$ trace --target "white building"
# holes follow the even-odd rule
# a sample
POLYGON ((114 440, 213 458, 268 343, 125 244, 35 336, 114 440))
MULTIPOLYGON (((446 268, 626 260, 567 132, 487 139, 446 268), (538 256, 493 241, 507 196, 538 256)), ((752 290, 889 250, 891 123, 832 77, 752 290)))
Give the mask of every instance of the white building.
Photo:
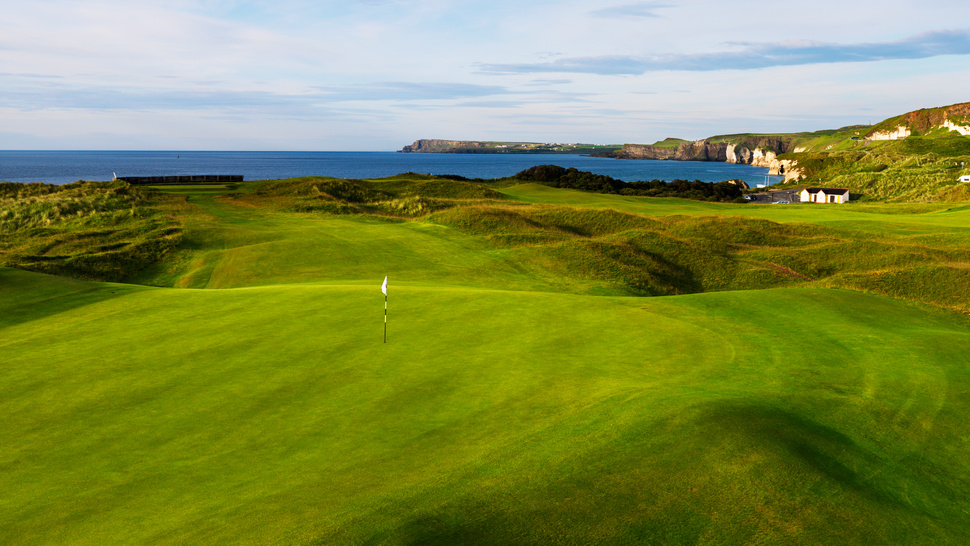
POLYGON ((811 187, 803 190, 800 194, 800 201, 803 203, 811 202, 816 203, 845 203, 849 201, 850 197, 849 190, 845 189, 825 188, 811 187))
POLYGON ((970 175, 963 175, 965 176, 961 176, 958 180, 959 182, 970 183, 970 175))

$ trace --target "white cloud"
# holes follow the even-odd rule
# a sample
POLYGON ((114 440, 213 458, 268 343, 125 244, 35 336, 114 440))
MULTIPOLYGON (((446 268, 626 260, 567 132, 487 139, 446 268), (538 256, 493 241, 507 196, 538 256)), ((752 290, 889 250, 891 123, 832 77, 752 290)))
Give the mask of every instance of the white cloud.
POLYGON ((627 4, 604 8, 592 11, 591 15, 598 17, 615 18, 633 18, 644 17, 651 18, 660 17, 659 12, 665 8, 673 7, 673 4, 654 2, 641 2, 633 4, 627 4))
POLYGON ((963 0, 928 0, 917 5, 901 0, 841 2, 822 0, 811 5, 709 0, 618 2, 591 10, 589 2, 540 0, 534 2, 429 0, 359 0, 350 2, 299 0, 183 0, 127 2, 116 0, 6 0, 0 26, 0 106, 5 132, 21 137, 0 137, 0 146, 90 142, 112 148, 176 146, 181 141, 209 149, 226 146, 308 149, 394 149, 421 136, 602 142, 651 141, 667 136, 700 137, 727 130, 816 129, 846 121, 864 110, 873 117, 966 100, 967 74, 959 68, 968 42, 967 30, 941 28, 964 8, 963 0), (870 60, 843 70, 843 62, 860 59, 870 60), (723 72, 722 65, 753 70, 723 72), (561 72, 548 78, 534 72, 561 72))
POLYGON ((483 71, 499 73, 550 73, 554 72, 626 75, 657 71, 708 71, 761 69, 770 67, 815 64, 870 62, 904 59, 922 59, 946 55, 970 55, 970 29, 928 31, 889 42, 875 43, 835 44, 806 41, 788 41, 776 43, 731 42, 726 45, 740 47, 740 49, 710 53, 690 53, 655 57, 638 55, 616 55, 592 57, 564 58, 539 63, 483 65, 483 71))

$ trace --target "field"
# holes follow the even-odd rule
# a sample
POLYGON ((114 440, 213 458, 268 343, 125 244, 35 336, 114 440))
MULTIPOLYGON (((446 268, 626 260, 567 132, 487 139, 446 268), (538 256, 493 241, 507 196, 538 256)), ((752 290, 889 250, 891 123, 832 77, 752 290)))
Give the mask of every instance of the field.
POLYGON ((963 203, 752 206, 591 194, 530 184, 491 186, 413 176, 371 181, 304 179, 226 187, 169 188, 158 194, 86 187, 3 202, 0 284, 0 543, 563 544, 624 543, 962 544, 970 533, 970 303, 970 208, 963 203), (389 275, 387 344, 383 343, 383 276, 389 275))

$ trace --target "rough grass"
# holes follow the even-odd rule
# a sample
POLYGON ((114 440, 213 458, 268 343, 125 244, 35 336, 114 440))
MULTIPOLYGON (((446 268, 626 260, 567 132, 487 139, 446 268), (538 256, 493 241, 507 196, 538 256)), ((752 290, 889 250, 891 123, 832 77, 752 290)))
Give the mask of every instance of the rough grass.
POLYGON ((158 207, 172 200, 120 183, 80 182, 62 185, 0 183, 0 265, 94 280, 122 280, 158 262, 181 244, 181 231, 177 222, 165 216, 158 207))
POLYGON ((562 276, 602 282, 619 290, 627 289, 639 295, 663 295, 781 285, 802 280, 806 277, 782 267, 741 257, 753 247, 784 247, 811 244, 820 234, 820 230, 810 227, 780 226, 764 221, 720 217, 708 218, 681 217, 658 219, 623 213, 612 210, 598 211, 558 207, 518 207, 484 205, 454 209, 433 215, 427 220, 480 236, 499 246, 518 249, 518 260, 554 271, 562 276))
POLYGON ((847 188, 854 194, 853 198, 865 201, 930 202, 952 199, 951 194, 962 191, 958 178, 965 173, 965 165, 970 162, 970 138, 958 135, 946 135, 937 137, 911 137, 897 141, 874 142, 863 145, 855 143, 851 149, 783 154, 781 158, 795 161, 804 178, 787 186, 818 186, 847 188))
POLYGON ((493 200, 505 198, 502 194, 482 183, 454 180, 418 175, 409 175, 376 180, 317 178, 312 177, 279 181, 259 186, 251 197, 265 201, 267 197, 274 198, 281 209, 297 212, 313 212, 337 214, 370 214, 406 218, 426 215, 434 211, 452 207, 458 202, 473 200, 493 200))
POLYGON ((967 301, 945 296, 952 287, 915 273, 925 267, 950 269, 970 262, 965 235, 914 236, 911 232, 897 235, 842 227, 826 227, 804 223, 779 223, 762 219, 720 215, 648 217, 611 210, 595 210, 545 206, 476 205, 436 213, 426 220, 483 238, 498 247, 515 249, 518 261, 568 277, 572 277, 640 295, 666 295, 713 291, 753 289, 821 283, 827 286, 861 289, 970 311, 967 301), (859 278, 882 277, 888 268, 901 273, 894 280, 880 283, 860 283, 859 278))

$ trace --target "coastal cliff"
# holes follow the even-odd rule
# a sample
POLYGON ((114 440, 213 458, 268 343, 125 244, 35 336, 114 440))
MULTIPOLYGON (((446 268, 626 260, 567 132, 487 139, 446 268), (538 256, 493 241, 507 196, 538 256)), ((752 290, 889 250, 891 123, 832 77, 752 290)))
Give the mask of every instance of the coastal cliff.
POLYGON ((796 176, 791 172, 792 162, 779 160, 778 155, 795 151, 795 138, 790 136, 752 136, 737 138, 717 137, 695 141, 681 141, 675 146, 670 145, 674 142, 671 138, 658 145, 626 144, 616 152, 600 154, 605 157, 611 157, 621 159, 639 159, 693 161, 712 161, 751 165, 769 168, 771 175, 796 176))
POLYGON ((573 143, 544 143, 522 142, 482 141, 446 140, 440 139, 418 139, 413 144, 402 147, 400 153, 453 153, 476 154, 583 154, 596 155, 610 153, 619 149, 620 145, 604 145, 573 143))
POLYGON ((949 132, 954 131, 963 136, 970 136, 970 103, 958 103, 950 106, 922 109, 887 119, 872 127, 866 136, 869 140, 878 141, 906 139, 911 136, 932 134, 936 131, 949 132))
POLYGON ((472 149, 481 147, 480 142, 470 141, 447 140, 437 139, 418 139, 413 144, 402 147, 401 153, 453 153, 460 150, 472 149))
POLYGON ((776 156, 795 150, 795 136, 731 135, 693 141, 670 139, 652 145, 628 144, 621 146, 580 144, 471 141, 436 139, 420 139, 400 149, 401 153, 525 153, 536 154, 577 153, 622 159, 640 159, 694 161, 711 161, 753 165, 768 168, 771 175, 785 175, 787 180, 797 177, 797 172, 792 172, 793 161, 779 161, 776 156))
POLYGON ((740 134, 720 135, 694 141, 671 138, 648 145, 644 144, 606 145, 443 140, 437 139, 423 139, 403 148, 401 152, 458 153, 586 154, 593 156, 623 159, 726 162, 767 168, 770 174, 784 176, 786 182, 829 176, 832 172, 845 170, 847 164, 858 162, 860 157, 877 157, 868 168, 877 173, 917 153, 935 153, 937 157, 959 157, 961 168, 970 154, 970 102, 947 106, 923 109, 886 119, 875 125, 854 125, 832 130, 781 134, 740 134))

